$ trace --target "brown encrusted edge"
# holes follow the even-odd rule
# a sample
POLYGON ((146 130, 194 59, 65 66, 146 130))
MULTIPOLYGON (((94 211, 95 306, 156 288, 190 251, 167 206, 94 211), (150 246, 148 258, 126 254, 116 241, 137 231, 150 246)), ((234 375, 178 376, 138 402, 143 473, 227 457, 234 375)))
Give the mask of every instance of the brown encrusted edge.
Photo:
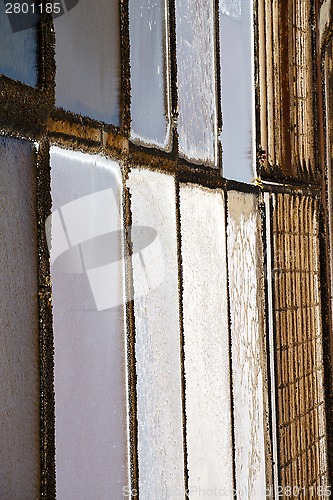
POLYGON ((131 118, 130 110, 131 98, 130 64, 130 46, 129 23, 129 0, 120 0, 120 30, 121 70, 121 83, 120 81, 121 89, 120 95, 121 103, 121 133, 128 138, 130 134, 131 118))
POLYGON ((183 446, 184 468, 184 476, 185 498, 188 498, 189 484, 188 460, 187 441, 187 426, 186 403, 186 385, 185 362, 185 348, 184 325, 184 321, 183 312, 184 308, 183 297, 183 277, 182 254, 181 227, 180 193, 180 184, 176 175, 175 180, 175 199, 176 221, 177 245, 178 282, 179 319, 180 355, 181 381, 182 414, 183 434, 183 446))
POLYGON ((322 161, 320 153, 321 143, 321 132, 322 128, 321 123, 322 104, 321 93, 321 75, 318 71, 318 55, 319 33, 319 12, 317 8, 316 0, 311 3, 311 20, 310 20, 312 27, 312 49, 313 59, 312 63, 313 83, 313 87, 312 91, 313 101, 312 111, 314 119, 314 130, 315 134, 314 141, 314 165, 309 165, 311 177, 311 179, 320 185, 322 180, 322 161))
MULTIPOLYGON (((282 145, 281 156, 281 161, 284 174, 288 177, 295 177, 295 165, 293 164, 291 140, 291 133, 290 129, 291 125, 290 109, 291 105, 290 72, 290 57, 294 55, 293 50, 290 46, 289 26, 290 24, 290 11, 289 7, 291 4, 290 0, 280 2, 278 15, 279 29, 280 47, 279 62, 282 69, 281 74, 281 90, 280 88, 281 106, 280 123, 276 124, 281 128, 282 145)), ((276 98, 279 96, 273 96, 276 98)))
POLYGON ((234 496, 238 497, 238 494, 234 495, 237 491, 236 458, 236 448, 235 443, 236 439, 235 434, 235 404, 233 378, 233 366, 232 347, 233 341, 231 323, 231 302, 230 297, 229 274, 228 242, 228 221, 229 217, 228 200, 228 189, 223 189, 224 203, 224 213, 225 221, 224 219, 225 245, 226 267, 226 281, 227 303, 228 342, 229 354, 229 374, 230 396, 231 433, 232 451, 232 476, 234 496))
POLYGON ((333 356, 332 355, 333 343, 331 326, 332 322, 330 294, 330 287, 328 281, 328 271, 330 264, 327 246, 327 235, 325 215, 323 206, 321 203, 318 217, 319 231, 320 274, 321 311, 322 329, 323 355, 325 402, 326 418, 326 434, 328 454, 328 462, 329 484, 333 486, 333 406, 332 363, 333 356))
POLYGON ((41 140, 37 157, 37 223, 38 245, 38 286, 39 324, 40 368, 40 392, 41 430, 41 497, 50 500, 55 498, 55 416, 54 375, 54 353, 53 330, 52 293, 49 253, 46 239, 45 222, 51 212, 52 204, 50 186, 49 144, 47 140, 41 140))
MULTIPOLYGON (((277 368, 278 364, 276 344, 277 333, 275 317, 274 296, 274 291, 276 288, 275 282, 276 280, 274 270, 275 255, 274 236, 273 232, 274 226, 274 199, 271 192, 269 197, 270 233, 271 262, 266 264, 271 266, 272 290, 272 329, 273 345, 271 346, 273 353, 274 373, 277 374, 277 368)), ((276 434, 277 442, 276 457, 277 455, 277 477, 275 477, 273 471, 273 485, 274 487, 282 484, 281 479, 280 466, 279 462, 281 442, 279 438, 278 405, 278 389, 276 379, 275 380, 275 386, 271 388, 270 398, 275 398, 276 418, 275 422, 272 421, 272 426, 274 425, 276 434)), ((269 335, 269 330, 267 330, 267 334, 269 335)), ((272 420, 272 414, 270 414, 271 420, 272 420)), ((272 434, 274 432, 272 427, 272 434)), ((273 458, 274 456, 274 450, 273 451, 273 458)))
POLYGON ((133 252, 132 251, 131 229, 132 225, 131 197, 127 182, 130 171, 130 164, 126 162, 122 171, 123 207, 123 225, 125 229, 124 246, 125 244, 125 283, 126 303, 125 307, 126 321, 127 364, 128 370, 128 388, 129 422, 130 474, 131 498, 136 500, 139 496, 139 474, 138 451, 138 431, 137 408, 137 378, 135 348, 136 331, 135 326, 135 316, 133 294, 133 275, 130 260, 133 252))

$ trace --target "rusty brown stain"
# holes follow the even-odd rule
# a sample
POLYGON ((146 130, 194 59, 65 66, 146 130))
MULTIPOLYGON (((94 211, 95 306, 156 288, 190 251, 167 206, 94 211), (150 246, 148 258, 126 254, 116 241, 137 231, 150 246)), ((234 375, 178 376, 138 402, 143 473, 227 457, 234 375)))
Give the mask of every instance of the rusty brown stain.
POLYGON ((288 46, 290 41, 289 36, 290 25, 289 20, 289 7, 290 3, 289 0, 280 3, 280 18, 281 26, 280 33, 281 53, 280 57, 281 63, 282 97, 282 118, 281 122, 283 142, 282 155, 282 167, 286 175, 291 176, 293 173, 292 165, 291 144, 290 130, 291 124, 291 118, 290 107, 291 103, 290 99, 289 76, 289 67, 290 63, 289 56, 289 48, 288 46))
POLYGON ((122 154, 127 155, 129 152, 129 140, 125 137, 119 134, 117 135, 103 131, 102 134, 102 142, 104 147, 107 146, 111 147, 111 149, 115 149, 121 152, 122 154))

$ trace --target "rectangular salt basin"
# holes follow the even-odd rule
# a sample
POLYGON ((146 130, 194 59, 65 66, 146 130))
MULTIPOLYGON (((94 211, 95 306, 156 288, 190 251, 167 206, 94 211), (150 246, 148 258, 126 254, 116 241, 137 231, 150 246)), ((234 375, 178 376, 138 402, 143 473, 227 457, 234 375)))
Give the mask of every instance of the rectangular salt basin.
POLYGON ((235 466, 237 487, 240 500, 264 498, 266 493, 265 454, 265 436, 264 417, 265 413, 264 394, 264 383, 266 370, 264 345, 265 331, 263 314, 264 308, 263 283, 263 258, 261 236, 261 222, 257 195, 241 193, 232 190, 228 195, 228 258, 232 356, 232 373, 234 404, 235 466))
MULTIPOLYGON (((6 4, 2 0, 0 3, 0 72, 8 77, 22 82, 34 87, 37 85, 38 77, 38 42, 37 27, 38 15, 32 16, 29 14, 20 14, 20 20, 24 21, 23 16, 29 16, 31 27, 27 29, 23 29, 19 31, 15 31, 15 25, 11 25, 9 16, 6 13, 6 4)), ((13 24, 15 19, 11 18, 13 24)))
POLYGON ((149 227, 156 231, 155 245, 147 245, 141 253, 143 245, 140 235, 133 237, 133 261, 134 299, 136 342, 135 346, 137 378, 139 488, 141 498, 149 500, 162 499, 167 500, 185 497, 184 476, 182 401, 181 390, 179 309, 178 300, 178 262, 177 258, 175 181, 172 176, 134 168, 130 173, 127 185, 130 191, 133 228, 138 227, 149 227))
POLYGON ((136 142, 168 148, 170 140, 170 110, 169 81, 168 39, 166 1, 162 0, 155 1, 151 0, 145 1, 131 0, 129 4, 130 22, 130 45, 131 51, 130 55, 131 73, 131 116, 132 122, 131 137, 136 142))
POLYGON ((62 499, 121 498, 125 487, 129 482, 125 331, 121 203, 121 180, 119 164, 101 157, 71 152, 51 147, 51 188, 53 204, 52 235, 52 269, 55 357, 56 456, 57 496, 62 499), (100 275, 101 269, 108 280, 103 280, 100 275))
POLYGON ((56 40, 56 106, 98 120, 115 125, 120 125, 120 85, 121 77, 119 0, 99 0, 92 2, 88 0, 81 0, 77 6, 54 21, 56 40))
POLYGON ((251 183, 256 174, 255 123, 254 59, 253 10, 252 0, 220 0, 219 18, 220 26, 220 53, 221 77, 222 129, 220 138, 222 145, 222 158, 223 176, 228 179, 251 183))
POLYGON ((202 163, 213 167, 217 165, 217 105, 215 71, 216 62, 215 53, 214 3, 203 0, 176 0, 175 4, 176 10, 177 65, 178 74, 177 78, 179 115, 178 120, 179 148, 180 154, 187 159, 196 163, 202 163))
POLYGON ((227 285, 224 194, 218 190, 210 190, 194 185, 180 185, 181 242, 183 269, 183 307, 186 393, 186 419, 189 486, 192 498, 200 498, 202 491, 208 492, 217 489, 226 498, 233 499, 233 493, 231 411, 230 370, 227 295, 227 285))
POLYGON ((40 444, 40 394, 39 351, 38 292, 38 263, 36 188, 36 156, 31 143, 22 140, 0 138, 0 196, 1 200, 0 223, 0 297, 0 367, 1 389, 0 434, 0 486, 1 498, 37 498, 40 491, 40 471, 41 467, 40 444))

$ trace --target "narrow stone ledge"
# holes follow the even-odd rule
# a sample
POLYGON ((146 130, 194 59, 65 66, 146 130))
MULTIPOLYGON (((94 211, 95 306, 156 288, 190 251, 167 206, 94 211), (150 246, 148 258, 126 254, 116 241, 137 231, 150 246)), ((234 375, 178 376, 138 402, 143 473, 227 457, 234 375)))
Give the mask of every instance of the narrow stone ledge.
POLYGON ((65 121, 55 121, 49 118, 47 122, 47 126, 48 132, 53 133, 59 133, 64 135, 95 142, 100 143, 101 137, 101 132, 99 129, 78 124, 65 121))
POLYGON ((124 154, 128 154, 129 152, 129 143, 128 139, 121 135, 116 135, 110 132, 107 132, 103 131, 102 134, 102 141, 103 147, 110 147, 114 149, 117 149, 120 153, 124 154))

